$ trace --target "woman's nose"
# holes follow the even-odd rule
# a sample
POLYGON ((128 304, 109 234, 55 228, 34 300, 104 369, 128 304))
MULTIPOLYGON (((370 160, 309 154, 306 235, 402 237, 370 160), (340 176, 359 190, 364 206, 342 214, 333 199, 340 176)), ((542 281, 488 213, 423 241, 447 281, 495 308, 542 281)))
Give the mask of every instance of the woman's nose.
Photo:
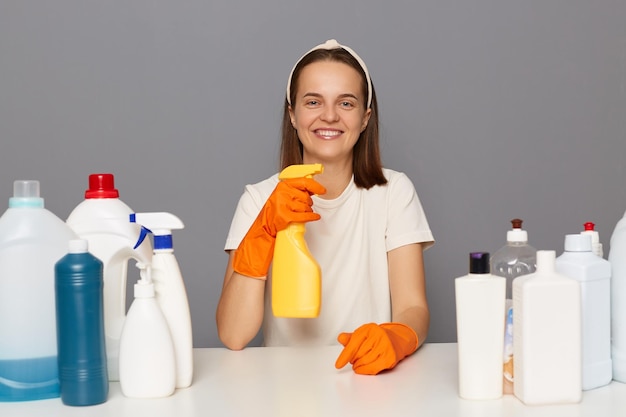
POLYGON ((322 120, 330 122, 334 122, 338 120, 339 116, 338 115, 337 109, 333 106, 325 106, 320 117, 322 120))

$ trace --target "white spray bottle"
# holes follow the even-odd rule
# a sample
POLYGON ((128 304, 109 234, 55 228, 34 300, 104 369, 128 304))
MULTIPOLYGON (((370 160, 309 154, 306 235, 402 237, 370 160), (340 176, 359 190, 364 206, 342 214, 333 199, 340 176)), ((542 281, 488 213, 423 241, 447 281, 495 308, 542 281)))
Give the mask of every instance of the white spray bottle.
POLYGON ((154 398, 167 397, 175 391, 176 379, 176 367, 173 341, 165 318, 155 298, 155 288, 150 276, 151 272, 150 266, 139 264, 141 279, 134 285, 134 294, 135 298, 129 309, 121 334, 119 352, 119 379, 122 392, 126 397, 137 398, 154 398))
POLYGON ((180 219, 171 213, 163 212, 155 212, 151 213, 136 213, 130 215, 130 221, 141 225, 154 235, 154 251, 152 259, 152 281, 155 287, 156 299, 167 321, 173 340, 176 357, 176 371, 177 375, 176 388, 185 388, 191 385, 193 374, 193 348, 191 316, 185 286, 178 262, 174 254, 172 238, 172 230, 184 229, 184 225, 180 219))
POLYGON ((119 341, 126 314, 126 292, 128 269, 128 262, 132 259, 146 265, 150 265, 152 256, 152 246, 149 239, 135 248, 136 244, 141 232, 141 226, 128 222, 128 216, 134 211, 119 199, 119 191, 114 187, 114 174, 90 174, 89 179, 89 188, 85 192, 85 199, 77 205, 66 220, 67 225, 82 239, 87 240, 91 253, 103 262, 103 279, 104 319, 109 381, 119 380, 118 369, 119 341))

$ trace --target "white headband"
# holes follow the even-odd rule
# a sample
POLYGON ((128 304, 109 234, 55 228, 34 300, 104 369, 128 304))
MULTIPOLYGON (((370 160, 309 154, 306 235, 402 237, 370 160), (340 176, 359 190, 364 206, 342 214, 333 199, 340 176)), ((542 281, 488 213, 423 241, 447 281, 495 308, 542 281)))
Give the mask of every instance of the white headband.
POLYGON ((302 59, 310 53, 316 50, 324 50, 343 49, 356 59, 365 74, 367 83, 367 91, 368 95, 367 100, 367 108, 371 108, 372 94, 372 84, 369 72, 363 60, 350 48, 340 44, 334 39, 330 39, 324 43, 316 46, 310 50, 299 59, 291 70, 288 80, 286 94, 287 101, 291 106, 291 100, 290 96, 291 90, 291 82, 295 69, 302 59))

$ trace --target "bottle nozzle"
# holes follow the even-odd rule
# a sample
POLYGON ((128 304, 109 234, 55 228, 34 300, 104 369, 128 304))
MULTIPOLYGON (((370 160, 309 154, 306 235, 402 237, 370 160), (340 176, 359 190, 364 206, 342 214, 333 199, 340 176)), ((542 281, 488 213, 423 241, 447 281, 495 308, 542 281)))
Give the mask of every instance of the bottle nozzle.
POLYGON ((594 231, 595 225, 593 222, 588 222, 584 223, 584 231, 594 231))
POLYGON ((514 229, 521 229, 522 227, 523 220, 519 219, 520 218, 516 218, 512 220, 511 221, 513 230, 514 229))
POLYGON ((279 180, 287 179, 309 177, 323 172, 323 165, 318 163, 316 164, 298 164, 289 166, 281 171, 279 175, 279 180))

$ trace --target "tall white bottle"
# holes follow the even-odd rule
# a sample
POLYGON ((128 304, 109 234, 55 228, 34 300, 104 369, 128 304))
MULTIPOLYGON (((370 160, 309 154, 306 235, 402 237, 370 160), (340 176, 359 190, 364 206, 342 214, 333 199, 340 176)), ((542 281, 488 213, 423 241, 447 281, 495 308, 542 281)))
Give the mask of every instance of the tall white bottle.
POLYGON ((581 343, 581 294, 580 285, 577 281, 557 273, 555 269, 555 251, 541 250, 537 252, 537 269, 535 273, 518 277, 513 280, 514 326, 514 372, 515 378, 514 395, 526 404, 544 404, 575 403, 580 401, 582 396, 581 343))
POLYGON ((142 279, 135 284, 134 291, 135 298, 128 312, 121 334, 119 352, 119 379, 122 392, 126 397, 137 398, 154 398, 167 397, 175 391, 176 379, 176 368, 174 346, 167 322, 155 298, 154 286, 150 278, 150 266, 141 271, 142 279))
POLYGON ((603 259, 592 252, 592 238, 587 234, 571 234, 565 236, 564 251, 556 260, 556 272, 580 282, 582 302, 581 308, 582 318, 582 390, 588 390, 609 384, 612 379, 610 307, 611 298, 610 289, 611 266, 609 261, 603 259))
POLYGON ((455 279, 455 288, 459 384, 459 396, 465 399, 482 400, 499 398, 503 395, 502 357, 504 337, 505 295, 506 280, 502 277, 491 275, 489 267, 489 254, 485 252, 476 252, 469 255, 469 274, 455 279))
POLYGON ((611 264, 612 271, 611 282, 611 321, 612 343, 613 379, 626 384, 626 212, 622 219, 618 221, 612 234, 610 241, 610 248, 608 259, 611 264))
POLYGON ((184 225, 179 218, 170 213, 162 212, 136 213, 130 216, 130 221, 138 223, 150 230, 154 236, 154 253, 152 259, 152 281, 155 287, 156 299, 167 321, 173 340, 176 357, 176 388, 185 388, 191 385, 193 377, 193 345, 191 316, 185 286, 180 268, 174 253, 172 234, 172 230, 184 229, 184 225))
POLYGON ((66 222, 79 237, 88 241, 90 252, 103 262, 104 287, 103 288, 105 329, 108 375, 110 381, 119 380, 118 370, 119 340, 126 314, 126 292, 129 261, 134 259, 142 264, 150 265, 152 256, 152 246, 149 238, 135 248, 141 233, 141 227, 128 221, 129 215, 133 213, 130 207, 120 200, 118 191, 115 187, 113 174, 90 174, 89 179, 89 187, 85 192, 85 199, 73 209, 66 222))

